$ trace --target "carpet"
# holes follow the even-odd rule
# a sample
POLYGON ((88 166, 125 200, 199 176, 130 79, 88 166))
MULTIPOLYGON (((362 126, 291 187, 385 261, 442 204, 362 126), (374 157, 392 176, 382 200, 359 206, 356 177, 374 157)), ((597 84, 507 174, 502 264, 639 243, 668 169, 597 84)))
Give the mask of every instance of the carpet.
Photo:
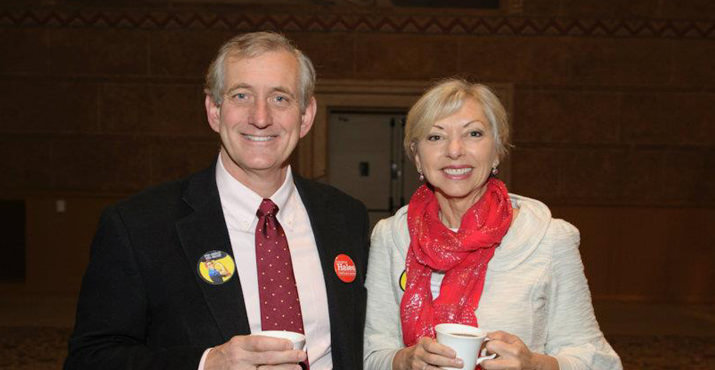
MULTIPOLYGON (((715 370, 715 336, 699 337, 675 336, 656 336, 652 337, 634 336, 607 336, 609 341, 620 356, 625 370, 652 370, 677 369, 700 370, 715 370)), ((0 370, 54 370, 61 369, 67 350, 67 340, 72 330, 65 328, 40 327, 0 327, 0 370)))

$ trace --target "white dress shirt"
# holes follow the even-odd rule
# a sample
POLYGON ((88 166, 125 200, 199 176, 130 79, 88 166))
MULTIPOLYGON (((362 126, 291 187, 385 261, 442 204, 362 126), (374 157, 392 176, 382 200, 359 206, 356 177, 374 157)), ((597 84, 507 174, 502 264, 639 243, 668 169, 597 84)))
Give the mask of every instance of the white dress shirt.
MULTIPOLYGON (((288 241, 302 312, 308 358, 312 370, 332 369, 330 325, 327 296, 321 263, 308 214, 294 183, 289 166, 284 183, 270 198, 279 208, 277 218, 283 228, 288 241)), ((216 167, 216 180, 224 216, 228 230, 236 266, 241 285, 249 323, 252 334, 261 331, 261 321, 255 249, 255 231, 258 220, 256 213, 263 198, 230 175, 223 165, 220 155, 216 167)), ((203 368, 206 352, 203 357, 199 369, 203 368)))

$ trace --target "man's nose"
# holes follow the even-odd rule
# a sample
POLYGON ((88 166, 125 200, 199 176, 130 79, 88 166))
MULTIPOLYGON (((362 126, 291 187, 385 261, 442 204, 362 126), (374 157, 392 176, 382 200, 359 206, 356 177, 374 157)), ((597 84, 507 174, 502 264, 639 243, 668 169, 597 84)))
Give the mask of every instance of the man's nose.
POLYGON ((252 107, 250 117, 250 121, 249 123, 259 128, 265 128, 271 124, 271 117, 269 109, 265 101, 259 99, 252 107))

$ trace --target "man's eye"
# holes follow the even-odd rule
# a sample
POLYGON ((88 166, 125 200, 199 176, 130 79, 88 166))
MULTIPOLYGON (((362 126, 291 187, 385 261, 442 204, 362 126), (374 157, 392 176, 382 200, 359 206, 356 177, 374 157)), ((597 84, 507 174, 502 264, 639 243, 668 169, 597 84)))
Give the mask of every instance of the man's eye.
POLYGON ((285 96, 280 95, 274 97, 274 101, 277 103, 281 103, 282 104, 287 103, 289 102, 289 98, 285 96))
POLYGON ((243 100, 247 98, 247 94, 243 93, 236 93, 232 95, 232 98, 236 100, 243 100))

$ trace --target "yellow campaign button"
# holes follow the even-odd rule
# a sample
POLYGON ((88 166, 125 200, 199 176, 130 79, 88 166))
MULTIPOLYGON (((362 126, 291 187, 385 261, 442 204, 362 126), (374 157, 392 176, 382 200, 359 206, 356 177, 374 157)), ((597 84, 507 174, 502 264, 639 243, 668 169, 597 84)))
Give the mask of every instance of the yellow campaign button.
POLYGON ((400 276, 399 283, 400 287, 404 293, 406 286, 406 280, 407 276, 406 275, 406 270, 403 270, 402 274, 400 276))
POLYGON ((212 285, 220 285, 231 279, 235 271, 235 264, 231 256, 222 251, 214 250, 205 253, 199 260, 197 268, 199 274, 203 280, 212 285))

